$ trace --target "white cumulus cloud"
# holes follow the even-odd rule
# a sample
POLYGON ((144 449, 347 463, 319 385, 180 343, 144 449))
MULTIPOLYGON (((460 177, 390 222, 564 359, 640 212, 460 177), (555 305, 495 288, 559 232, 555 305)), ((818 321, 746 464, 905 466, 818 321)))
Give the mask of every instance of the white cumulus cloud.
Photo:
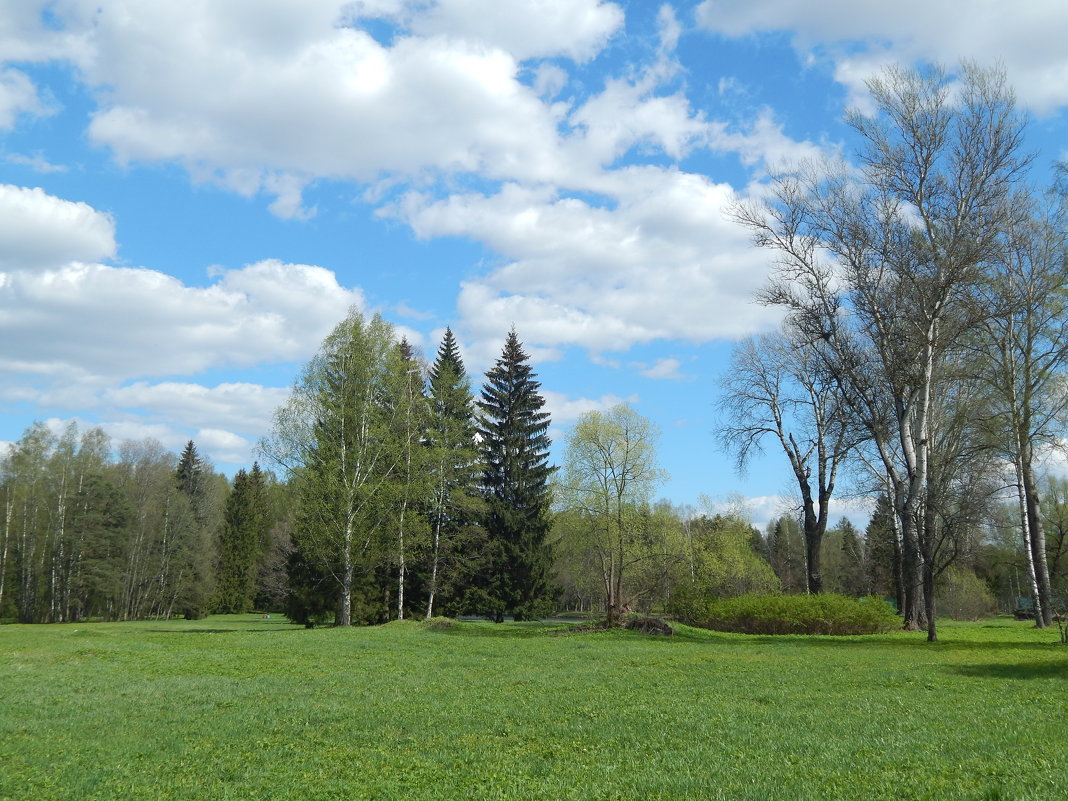
POLYGON ((0 270, 30 270, 76 260, 86 261, 112 258, 116 250, 114 222, 110 216, 82 203, 62 199, 48 194, 41 189, 0 184, 0 270))
POLYGON ((508 185, 497 195, 455 195, 441 202, 412 194, 398 211, 421 236, 463 235, 486 242, 508 261, 487 275, 467 280, 462 286, 458 303, 464 330, 488 340, 515 324, 526 340, 550 348, 575 344, 593 351, 625 350, 634 344, 663 339, 682 339, 694 342, 737 337, 773 323, 772 313, 748 302, 768 269, 765 255, 750 248, 747 233, 723 216, 732 198, 731 189, 700 176, 655 168, 620 169, 611 185, 613 208, 597 207, 577 198, 560 198, 547 191, 508 185))
POLYGON ((863 94, 863 81, 889 62, 935 61, 952 68, 964 57, 988 63, 992 57, 1001 60, 1023 103, 1041 113, 1068 102, 1068 51, 1064 46, 1064 31, 1068 29, 1068 5, 1058 0, 1042 0, 1013 4, 995 0, 973 0, 964 5, 953 0, 903 0, 893 3, 858 3, 847 0, 817 0, 800 4, 791 0, 766 0, 756 3, 745 0, 707 0, 697 8, 697 19, 706 29, 728 37, 741 37, 764 32, 788 32, 802 51, 820 50, 834 60, 838 79, 853 90, 855 97, 863 94))

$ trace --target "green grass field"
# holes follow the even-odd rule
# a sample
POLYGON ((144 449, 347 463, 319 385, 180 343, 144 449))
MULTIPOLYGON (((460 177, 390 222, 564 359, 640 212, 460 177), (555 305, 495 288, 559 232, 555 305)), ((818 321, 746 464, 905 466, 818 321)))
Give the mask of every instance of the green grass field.
POLYGON ((849 638, 753 637, 682 629, 670 639, 619 632, 560 635, 549 625, 469 623, 434 629, 413 621, 374 628, 303 630, 277 617, 223 616, 197 621, 0 627, 0 799, 714 799, 1068 799, 1068 647, 1055 645, 1057 634, 1010 621, 943 625, 940 644, 928 645, 921 633, 849 638))

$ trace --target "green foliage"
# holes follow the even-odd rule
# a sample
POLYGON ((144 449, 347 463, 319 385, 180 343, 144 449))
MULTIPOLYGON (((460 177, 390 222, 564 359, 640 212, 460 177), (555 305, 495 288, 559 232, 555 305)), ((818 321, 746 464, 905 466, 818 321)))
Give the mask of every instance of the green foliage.
POLYGON ((821 566, 823 578, 823 586, 826 591, 856 597, 869 596, 866 558, 860 536, 856 529, 848 519, 842 518, 836 526, 827 530, 821 544, 821 566))
POLYGON ((223 525, 219 542, 219 561, 216 571, 217 593, 215 607, 217 612, 240 613, 253 611, 256 591, 256 569, 269 544, 270 513, 264 474, 255 462, 250 472, 240 469, 234 477, 232 489, 225 505, 223 525))
POLYGON ((955 620, 977 620, 991 616, 997 611, 997 603, 988 585, 977 576, 969 567, 951 567, 939 578, 936 590, 936 607, 939 614, 955 620))
POLYGON ((692 617, 684 621, 707 629, 753 634, 791 634, 848 635, 884 633, 900 627, 900 620, 889 605, 876 598, 853 599, 831 593, 798 595, 777 594, 767 595, 747 595, 710 601, 705 606, 692 609, 692 617))
POLYGON ((514 329, 508 335, 500 358, 487 374, 479 402, 483 492, 486 503, 484 522, 486 538, 483 563, 470 596, 473 610, 499 617, 510 612, 518 619, 535 619, 554 610, 556 590, 551 581, 552 552, 548 540, 551 496, 548 481, 553 469, 548 464, 550 442, 547 432, 550 423, 538 382, 514 329))
POLYGON ((700 620, 709 600, 749 593, 766 593, 778 590, 780 585, 778 579, 767 562, 753 550, 753 529, 743 519, 730 515, 716 515, 711 518, 702 516, 685 522, 686 558, 678 567, 677 577, 668 606, 668 612, 680 620, 689 621, 700 620))
POLYGON ((289 556, 287 562, 287 574, 289 582, 289 590, 285 597, 283 610, 286 617, 291 621, 309 628, 329 622, 333 622, 340 600, 340 589, 336 580, 329 573, 314 562, 308 559, 302 551, 295 549, 289 556))
POLYGON ((180 457, 175 472, 175 480, 177 488, 186 495, 190 497, 196 497, 202 494, 205 468, 193 441, 189 440, 180 457))
POLYGON ((876 505, 864 535, 867 570, 867 583, 872 594, 881 597, 898 599, 899 607, 903 601, 900 571, 900 559, 897 551, 894 521, 894 511, 891 499, 884 493, 876 497, 876 505))
POLYGON ((186 450, 186 460, 179 460, 155 441, 123 442, 114 459, 109 438, 99 428, 80 432, 73 423, 58 436, 40 423, 32 425, 0 460, 0 508, 4 512, 0 534, 1 614, 14 613, 21 622, 66 622, 90 618, 125 619, 151 616, 165 618, 188 610, 195 615, 206 611, 213 580, 215 534, 225 479, 213 473, 209 464, 197 457, 191 443, 186 450), (185 467, 188 482, 178 480, 185 467))
POLYGON ((800 525, 796 517, 784 515, 768 524, 766 543, 768 560, 774 572, 779 579, 785 592, 803 592, 806 588, 805 565, 805 545, 800 525))
POLYGON ((341 603, 337 623, 350 625, 357 580, 373 578, 375 569, 388 560, 391 534, 388 525, 396 508, 397 484, 403 471, 405 450, 397 435, 406 436, 407 428, 399 424, 411 407, 405 396, 406 360, 398 358, 393 327, 377 314, 368 321, 355 309, 324 340, 318 353, 305 367, 288 402, 277 411, 272 437, 263 443, 263 451, 287 471, 294 484, 298 501, 293 539, 304 560, 337 582, 341 603))
POLYGON ((659 468, 657 450, 659 432, 655 425, 625 404, 619 404, 604 412, 592 411, 582 415, 569 433, 564 465, 557 489, 557 505, 570 514, 567 525, 559 530, 570 540, 567 547, 584 561, 597 566, 609 625, 615 625, 634 599, 648 594, 659 571, 647 569, 651 562, 663 562, 666 550, 663 529, 655 524, 651 511, 652 494, 666 474, 659 468))
POLYGON ((427 562, 424 566, 427 616, 431 616, 445 603, 454 602, 472 566, 481 559, 477 546, 477 523, 484 509, 478 488, 481 469, 476 442, 476 431, 473 414, 474 399, 457 343, 451 331, 447 328, 429 373, 429 414, 426 441, 430 488, 427 516, 431 539, 427 562))

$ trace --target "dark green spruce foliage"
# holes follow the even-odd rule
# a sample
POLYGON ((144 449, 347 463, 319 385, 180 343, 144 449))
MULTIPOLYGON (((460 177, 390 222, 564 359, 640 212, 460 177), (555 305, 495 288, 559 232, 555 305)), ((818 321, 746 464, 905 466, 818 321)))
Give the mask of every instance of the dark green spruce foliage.
POLYGON ((214 474, 199 456, 194 443, 191 439, 180 456, 175 472, 175 480, 180 500, 185 500, 185 509, 178 510, 177 519, 184 534, 177 543, 178 555, 184 570, 189 572, 191 579, 174 599, 173 609, 182 613, 188 619, 200 619, 208 614, 213 590, 213 574, 212 541, 215 532, 209 529, 211 498, 209 483, 214 474))
POLYGON ((483 491, 487 506, 484 519, 487 542, 487 558, 478 587, 481 610, 499 620, 510 613, 518 620, 537 618, 552 611, 554 591, 550 578, 552 559, 547 537, 551 524, 549 512, 551 498, 548 480, 553 470, 548 464, 550 414, 542 410, 545 401, 514 329, 508 335, 501 357, 487 374, 480 401, 483 472, 483 491))
POLYGON ((70 528, 81 549, 81 559, 74 572, 76 579, 67 599, 71 610, 69 619, 76 623, 88 615, 104 615, 112 619, 118 615, 115 588, 121 584, 123 563, 122 535, 135 516, 128 500, 116 485, 100 473, 87 475, 79 489, 70 528))
POLYGON ((200 458, 194 443, 191 439, 187 444, 182 453, 175 471, 175 478, 177 487, 183 494, 192 499, 197 499, 202 495, 203 491, 205 469, 203 462, 200 458))
POLYGON ((217 596, 216 611, 224 613, 240 613, 253 611, 256 588, 256 568, 267 544, 269 520, 268 503, 264 475, 257 462, 249 471, 239 470, 234 478, 232 489, 225 506, 223 525, 219 543, 219 561, 217 569, 217 596))
POLYGON ((425 567, 426 617, 431 618, 438 609, 455 607, 457 593, 471 576, 471 567, 478 564, 484 542, 475 535, 481 530, 475 525, 482 508, 478 490, 480 471, 474 419, 474 397, 452 330, 447 328, 429 373, 429 413, 427 435, 431 489, 428 517, 431 538, 429 554, 425 567))

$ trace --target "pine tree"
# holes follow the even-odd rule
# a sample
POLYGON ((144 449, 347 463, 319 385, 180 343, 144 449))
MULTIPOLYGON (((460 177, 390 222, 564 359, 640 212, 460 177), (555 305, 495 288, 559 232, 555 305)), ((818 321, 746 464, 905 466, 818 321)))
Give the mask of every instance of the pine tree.
POLYGON ((487 374, 479 405, 481 416, 479 431, 483 460, 483 492, 487 505, 483 523, 487 537, 488 573, 483 572, 481 583, 483 610, 500 621, 507 612, 519 620, 537 617, 550 610, 554 588, 550 581, 551 551, 547 538, 551 523, 549 513, 551 497, 548 481, 553 469, 548 464, 549 436, 549 413, 541 411, 545 402, 514 328, 508 335, 501 357, 487 374))
POLYGON ((429 374, 430 415, 428 429, 429 468, 431 472, 432 490, 428 516, 431 528, 431 548, 428 569, 426 618, 432 617, 442 589, 451 585, 456 589, 457 577, 452 569, 456 564, 452 557, 464 553, 469 565, 477 561, 472 539, 466 536, 481 508, 478 490, 480 468, 476 443, 476 429, 474 419, 474 399, 458 345, 451 330, 447 328, 429 374))

